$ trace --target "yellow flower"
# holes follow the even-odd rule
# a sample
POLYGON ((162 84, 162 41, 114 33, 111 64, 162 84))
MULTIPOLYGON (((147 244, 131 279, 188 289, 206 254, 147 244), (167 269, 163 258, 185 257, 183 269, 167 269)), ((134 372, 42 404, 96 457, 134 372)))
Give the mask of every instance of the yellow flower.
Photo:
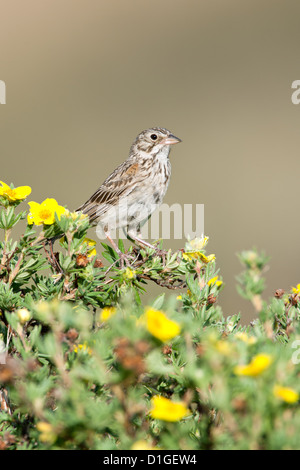
POLYGON ((145 313, 146 321, 146 325, 148 330, 153 336, 157 338, 163 342, 169 341, 180 333, 181 329, 178 323, 171 320, 161 311, 148 307, 145 313))
POLYGON ((101 312, 100 315, 100 321, 104 322, 106 321, 117 312, 117 309, 114 307, 104 307, 101 312))
POLYGON ((31 193, 31 188, 28 186, 22 186, 12 189, 5 183, 1 181, 0 182, 2 186, 1 188, 0 186, 0 196, 2 196, 6 198, 10 202, 14 202, 18 201, 23 200, 31 193))
POLYGON ((88 216, 89 215, 78 212, 70 212, 70 211, 66 209, 64 215, 69 218, 70 218, 74 221, 78 219, 78 220, 82 220, 87 218, 88 216))
POLYGON ((202 238, 196 238, 188 242, 187 244, 191 249, 191 251, 201 251, 206 245, 209 239, 209 237, 206 237, 202 238))
POLYGON ((227 341, 223 340, 219 340, 215 343, 215 347, 217 351, 221 354, 225 356, 230 356, 232 353, 234 349, 233 344, 232 344, 227 341))
POLYGON ((300 282, 296 287, 292 287, 292 292, 295 294, 300 294, 300 282))
POLYGON ((55 212, 60 220, 61 215, 65 213, 65 208, 59 205, 55 199, 51 198, 48 198, 40 204, 32 201, 28 203, 30 207, 30 212, 27 219, 29 225, 35 224, 36 225, 43 225, 41 224, 50 225, 55 222, 55 212))
POLYGON ((192 259, 197 257, 197 253, 199 252, 183 252, 183 254, 182 255, 184 260, 192 260, 192 259))
POLYGON ((36 428, 41 432, 52 432, 52 428, 53 429, 51 424, 47 422, 41 421, 36 424, 36 428))
POLYGON ((206 283, 210 286, 215 284, 218 288, 219 287, 223 284, 223 281, 219 280, 218 281, 218 276, 216 276, 212 278, 206 283))
POLYGON ((143 440, 138 440, 132 445, 131 450, 158 450, 158 448, 156 447, 154 447, 147 443, 147 441, 143 440))
POLYGON ((247 365, 239 365, 234 368, 234 372, 236 375, 256 377, 262 373, 270 366, 272 362, 272 358, 270 355, 266 354, 257 354, 259 355, 254 356, 250 363, 247 365))
POLYGON ((213 332, 208 335, 208 340, 209 342, 212 346, 214 350, 225 356, 230 356, 234 350, 235 346, 231 343, 223 339, 218 339, 218 336, 214 333, 216 332, 213 332))
POLYGON ((92 247, 96 245, 96 241, 92 239, 86 237, 83 241, 83 243, 88 243, 86 244, 90 247, 92 247))
POLYGON ((131 280, 135 278, 136 276, 136 271, 131 269, 128 266, 125 270, 124 275, 123 273, 124 279, 129 280, 131 280))
POLYGON ((87 254, 88 259, 89 258, 95 256, 96 256, 97 253, 96 248, 92 248, 94 249, 89 250, 87 254))
POLYGON ((182 295, 178 295, 176 299, 178 300, 182 300, 182 295))
POLYGON ((207 256, 202 253, 199 253, 199 256, 200 260, 207 264, 208 263, 214 261, 216 259, 215 254, 212 254, 207 256))
POLYGON ((294 403, 298 402, 299 398, 299 394, 294 389, 277 385, 275 385, 273 391, 274 395, 281 400, 291 404, 294 403))
POLYGON ((18 310, 17 313, 18 318, 21 324, 23 324, 30 320, 31 316, 29 311, 26 308, 22 308, 18 310))
POLYGON ((238 339, 250 345, 256 343, 257 340, 256 339, 254 336, 248 336, 246 332, 238 332, 233 336, 238 339))
POLYGON ((96 256, 97 252, 96 253, 96 248, 94 248, 96 244, 96 241, 92 239, 86 237, 83 242, 84 243, 86 243, 88 247, 93 247, 92 249, 88 250, 87 255, 87 257, 91 257, 96 256))
POLYGON ((82 343, 84 344, 78 344, 78 346, 74 346, 74 349, 73 349, 76 354, 78 354, 80 351, 88 353, 90 356, 92 352, 92 351, 90 347, 89 346, 88 347, 86 342, 82 343))
POLYGON ((54 442, 56 438, 56 436, 53 430, 53 428, 51 424, 47 422, 41 421, 42 422, 38 422, 36 426, 37 430, 41 433, 39 437, 39 439, 40 441, 45 443, 49 443, 49 444, 54 442))
POLYGON ((155 419, 163 420, 164 421, 175 422, 180 420, 190 414, 189 410, 183 402, 179 402, 175 403, 168 399, 161 396, 154 396, 152 399, 152 408, 150 411, 150 416, 155 419))
POLYGON ((210 262, 215 260, 215 255, 213 254, 207 256, 203 253, 199 251, 191 251, 187 252, 184 252, 183 255, 183 259, 187 260, 198 259, 206 264, 210 262))

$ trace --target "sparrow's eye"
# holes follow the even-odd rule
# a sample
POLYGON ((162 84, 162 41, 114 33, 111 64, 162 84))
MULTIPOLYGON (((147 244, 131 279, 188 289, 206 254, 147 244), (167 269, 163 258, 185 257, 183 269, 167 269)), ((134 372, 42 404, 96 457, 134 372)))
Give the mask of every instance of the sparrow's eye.
POLYGON ((155 134, 151 134, 150 138, 154 141, 158 140, 157 139, 157 135, 155 134))

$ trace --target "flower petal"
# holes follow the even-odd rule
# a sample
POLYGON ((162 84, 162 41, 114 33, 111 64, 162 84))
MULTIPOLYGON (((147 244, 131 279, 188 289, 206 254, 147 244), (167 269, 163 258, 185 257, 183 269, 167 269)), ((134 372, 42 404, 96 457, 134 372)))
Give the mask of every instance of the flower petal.
POLYGON ((31 195, 31 187, 27 186, 21 186, 14 189, 17 199, 25 199, 30 193, 31 195))

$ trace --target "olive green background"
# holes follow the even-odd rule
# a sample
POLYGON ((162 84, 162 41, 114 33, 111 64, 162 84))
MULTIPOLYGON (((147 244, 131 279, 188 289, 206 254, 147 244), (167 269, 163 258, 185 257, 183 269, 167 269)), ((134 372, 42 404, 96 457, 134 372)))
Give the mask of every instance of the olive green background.
MULTIPOLYGON (((252 308, 236 294, 235 276, 241 270, 236 252, 256 246, 271 255, 270 269, 267 274, 267 298, 278 288, 288 289, 300 281, 299 256, 299 177, 300 107, 291 103, 291 83, 299 78, 300 0, 53 0, 49 1, 29 0, 1 1, 0 25, 0 77, 7 85, 7 104, 0 107, 1 180, 18 185, 29 185, 33 188, 31 199, 40 202, 48 196, 73 210, 89 197, 111 171, 126 158, 132 141, 141 130, 154 125, 166 127, 184 141, 171 152, 172 176, 165 203, 205 203, 205 232, 210 238, 207 252, 216 254, 226 285, 219 299, 227 315, 242 311, 245 320, 252 315, 252 308)), ((165 243, 175 249, 183 246, 182 240, 165 243)))

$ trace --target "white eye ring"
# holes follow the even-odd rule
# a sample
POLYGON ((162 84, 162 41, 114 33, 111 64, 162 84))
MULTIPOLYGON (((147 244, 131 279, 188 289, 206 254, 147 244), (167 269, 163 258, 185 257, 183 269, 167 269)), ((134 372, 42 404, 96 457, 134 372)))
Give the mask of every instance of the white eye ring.
POLYGON ((155 133, 151 134, 150 138, 154 141, 158 140, 157 139, 157 134, 153 134, 155 133))

